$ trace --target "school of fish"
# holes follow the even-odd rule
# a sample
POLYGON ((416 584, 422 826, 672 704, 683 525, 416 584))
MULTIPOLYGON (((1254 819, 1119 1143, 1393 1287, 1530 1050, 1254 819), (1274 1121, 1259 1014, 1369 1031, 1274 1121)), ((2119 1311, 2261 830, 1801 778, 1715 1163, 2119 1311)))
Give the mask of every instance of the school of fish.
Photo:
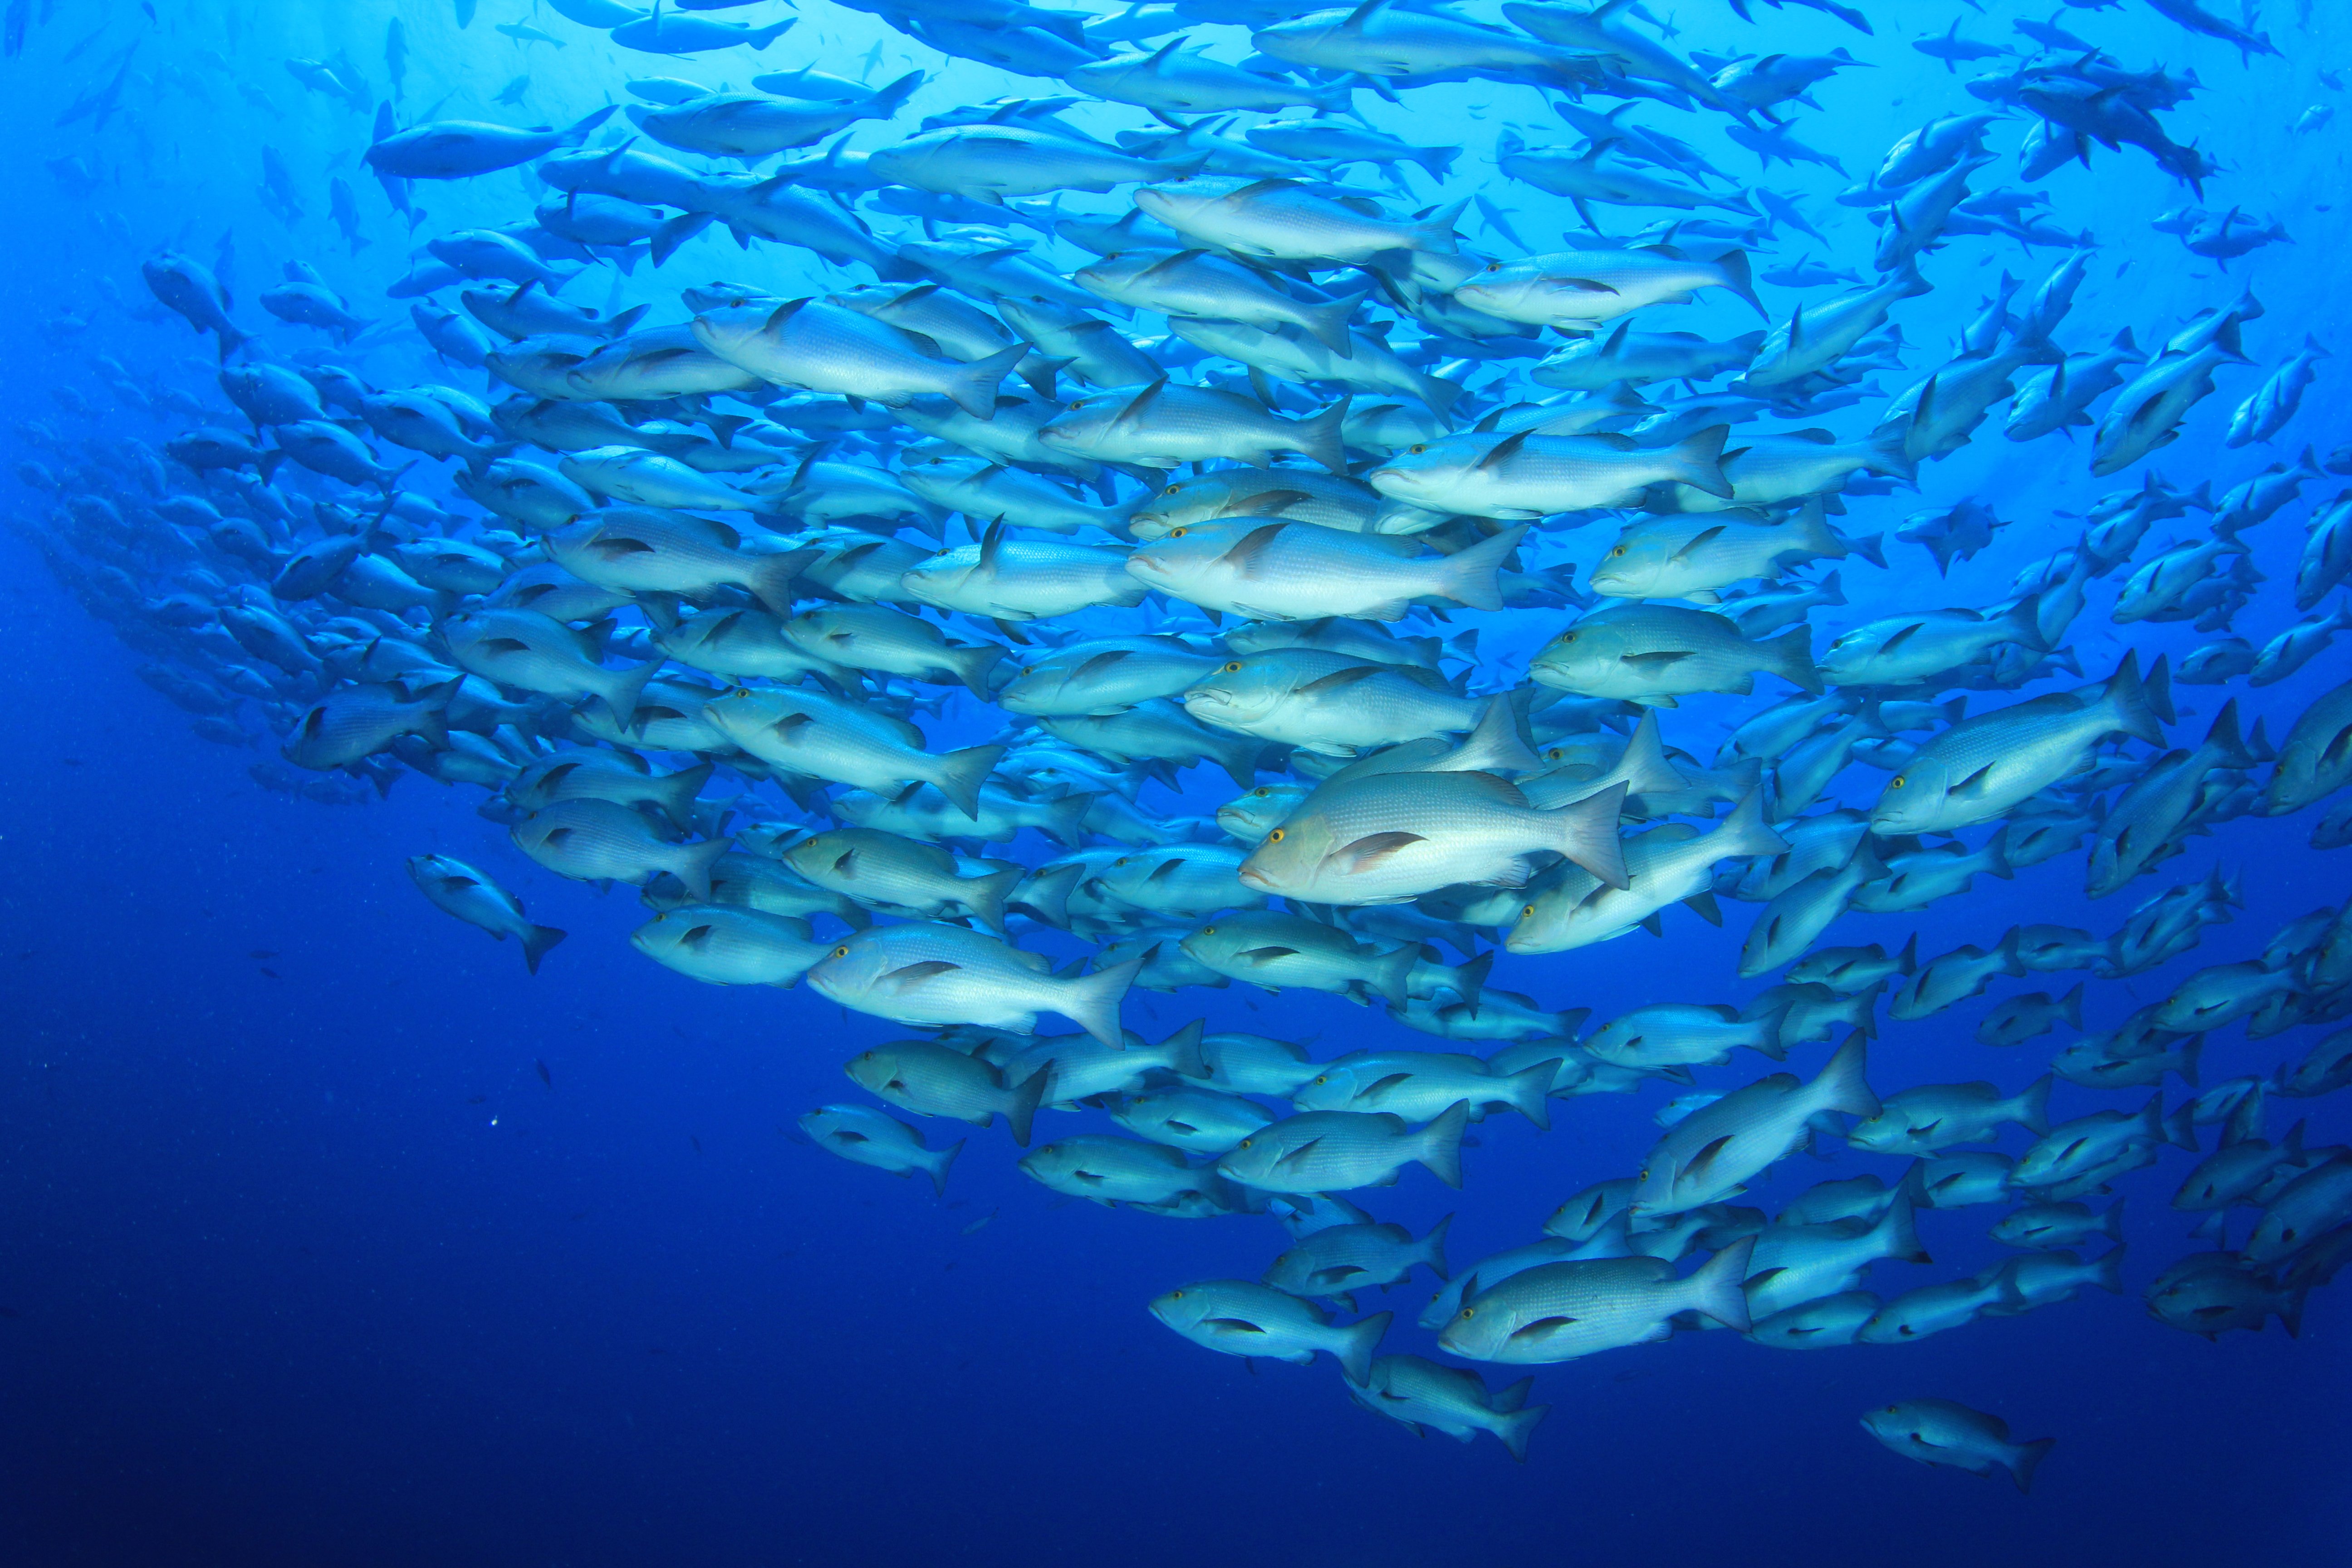
MULTIPOLYGON (((2246 877, 2230 825, 2301 816, 2315 857, 2352 845, 2352 431, 2324 429, 2330 349, 2222 281, 2188 319, 2139 319, 2116 255, 2062 223, 2041 185, 2068 165, 2152 161, 2185 204, 2148 220, 2201 264, 2288 238, 2207 200, 2228 150, 2175 140, 2165 117, 2193 95, 2238 91, 2240 61, 2280 52, 2252 19, 2145 0, 2220 85, 2077 37, 2121 0, 2000 31, 1979 8, 1791 2, 1846 26, 1826 53, 1776 53, 1781 3, 1140 0, 1097 15, 1024 0, 840 0, 935 54, 961 86, 795 48, 793 16, 726 0, 547 0, 499 48, 611 48, 604 101, 530 124, 519 76, 486 119, 411 113, 402 21, 379 85, 349 58, 286 61, 299 88, 349 106, 348 174, 308 189, 265 149, 263 198, 290 224, 314 205, 344 237, 242 298, 228 247, 126 258, 161 311, 212 341, 208 358, 96 358, 125 419, 17 428, 13 527, 143 661, 138 673, 266 787, 330 805, 410 774, 478 794, 518 854, 562 879, 641 889, 646 959, 709 984, 801 987, 906 1037, 845 1064, 861 1096, 810 1110, 808 1138, 843 1158, 945 1189, 967 1137, 1055 1193, 1266 1237, 1260 1276, 1176 1281, 1148 1310, 1205 1350, 1335 1364, 1364 1408, 1523 1459, 1545 1409, 1519 1371, 1709 1329, 1786 1351, 1894 1344, 2126 1288, 2120 1176, 2178 1167, 2174 1215, 2134 1215, 2137 1246, 2195 1245, 2139 1290, 2172 1328, 2297 1330, 2306 1296, 2352 1258, 2352 1149, 2305 1142, 2304 1100, 2352 1087, 2352 903, 2233 928, 2246 877), (1363 1206, 1398 1180, 1479 1191, 1475 1138, 1495 1118, 1543 1130, 1664 1081, 1660 1136, 1520 1246, 1467 1264, 1363 1206), (1132 988, 1313 991, 1429 1037, 1318 1058, 1205 1016, 1147 1039, 1122 1015, 1132 988), (1886 50, 1947 68, 1948 100, 1864 170, 1806 142, 1830 98, 1886 50), (1972 443, 2115 487, 2084 515, 1995 515, 1935 466, 1972 443), (2056 861, 2105 928, 1975 928, 1966 895, 2056 861), (1910 1082, 1901 1037, 1925 1019, 1990 1050, 1963 1082, 1910 1082), (1585 966, 1633 960, 1660 999, 1612 1018, 1574 1005, 1585 966), (1885 1159, 1881 1172, 1738 1201, 1817 1145, 1885 1159), (1988 1226, 2007 1260, 1969 1278, 1934 1270, 1923 1230, 1988 1226), (2004 592, 1944 587, 1997 534, 2047 542, 2004 592), (2162 477, 2206 399, 2238 399, 2200 483, 2162 477), (453 182, 537 192, 499 227, 436 216, 453 182), (1681 961, 1678 935, 1749 910, 1735 975, 1681 961), (2204 1083, 2217 1031, 2280 1039, 2275 1070, 2204 1083), (2212 963, 2128 1007, 2116 983, 2212 939, 2212 963), (2002 275, 1948 345, 1906 316, 2002 275), (2303 529, 2294 580, 2263 588, 2251 533, 2303 529), (341 282, 362 250, 410 247, 384 295, 341 282), (1517 119, 1484 128, 1425 89, 1471 82, 1517 119), (1370 1294, 1420 1280, 1428 1354, 1370 1294), (1842 943, 1848 913, 1967 936, 1842 943), (2125 653, 2086 668, 2078 630, 2119 627, 2125 653), (2211 639, 2146 658, 2143 623, 2211 639)), ((1896 1453, 2024 1487, 2051 1445, 1941 1397, 1872 1410, 1861 1425, 1896 1453)), ((562 941, 495 868, 420 853, 409 875, 537 972, 562 941)), ((107 61, 63 122, 104 124, 134 61, 107 61)))

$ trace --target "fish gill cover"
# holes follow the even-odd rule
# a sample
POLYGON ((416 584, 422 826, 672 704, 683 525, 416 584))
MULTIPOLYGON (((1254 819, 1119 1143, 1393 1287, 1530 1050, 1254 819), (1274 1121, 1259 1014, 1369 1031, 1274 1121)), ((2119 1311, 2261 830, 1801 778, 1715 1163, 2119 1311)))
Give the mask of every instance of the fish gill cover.
POLYGON ((1095 13, 1004 0, 6 3, 16 362, 9 384, 9 1072, 0 1285, 1 1506, 24 1563, 1282 1563, 2341 1562, 2342 1309, 2326 1289, 2352 1255, 2352 443, 2339 377, 2344 15, 2312 0, 1385 0, 1305 13, 1261 0, 1147 0, 1095 13))

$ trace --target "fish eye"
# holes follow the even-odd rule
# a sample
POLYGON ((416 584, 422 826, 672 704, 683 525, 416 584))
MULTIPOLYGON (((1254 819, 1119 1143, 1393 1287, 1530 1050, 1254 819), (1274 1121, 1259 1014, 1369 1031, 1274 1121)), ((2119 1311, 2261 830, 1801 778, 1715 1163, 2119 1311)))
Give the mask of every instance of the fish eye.
POLYGON ((1247 1149, 1253 1146, 1254 1140, 1250 1139, 1244 1139, 1236 1146, 1241 1149, 1247 1149))
POLYGON ((846 945, 841 945, 833 950, 831 956, 840 958, 847 956, 850 950, 846 945))
POLYGON ((1610 553, 1612 558, 1622 557, 1627 552, 1626 546, 1621 544, 1613 547, 1610 553))
POLYGON ((1521 913, 1523 919, 1532 919, 1537 913, 1536 906, 1531 903, 1523 907, 1521 913))
POLYGON ((1129 858, 1125 857, 1119 857, 1113 863, 1114 867, 1122 867, 1129 863, 1129 858))
POLYGON ((1171 1300, 1181 1300, 1185 1293, 1182 1289, 1178 1289, 1171 1293, 1171 1300))
POLYGON ((1461 1310, 1459 1317, 1463 1321, 1466 1321, 1475 1317, 1475 1308, 1465 1307, 1461 1310))
POLYGON ((1406 448, 1409 455, 1418 455, 1426 452, 1429 446, 1425 443, 1413 443, 1406 448))
POLYGON ((1185 536, 1188 531, 1186 528, 1179 526, 1171 530, 1166 537, 1172 538, 1181 538, 1185 536))
POLYGON ((1080 400, 1072 402, 1068 406, 1069 411, 1080 411, 1086 406, 1085 400, 1080 400))
POLYGON ((1269 797, 1272 792, 1269 786, 1259 786, 1251 793, 1255 796, 1261 798, 1269 797))
POLYGON ((1328 1084, 1328 1075, 1318 1075, 1314 1080, 1317 1085, 1320 1086, 1328 1084))
POLYGON ((1908 779, 1904 775, 1896 775, 1889 781, 1888 788, 1892 790, 1906 787, 1908 779))
POLYGON ((1229 673, 1240 672, 1242 666, 1238 660, 1227 662, 1223 667, 1224 672, 1229 673))
POLYGON ((1490 273, 1501 271, 1502 264, 1497 261, 1489 261, 1484 270, 1490 273))
POLYGON ((1278 827, 1271 831, 1268 837, 1268 842, 1279 843, 1284 837, 1284 830, 1278 827))
POLYGON ((1203 927, 1201 934, 1215 934, 1216 929, 1213 925, 1203 927))
POLYGON ((1171 496, 1179 493, 1181 487, 1177 484, 1170 484, 1164 488, 1160 493, 1164 496, 1171 496))

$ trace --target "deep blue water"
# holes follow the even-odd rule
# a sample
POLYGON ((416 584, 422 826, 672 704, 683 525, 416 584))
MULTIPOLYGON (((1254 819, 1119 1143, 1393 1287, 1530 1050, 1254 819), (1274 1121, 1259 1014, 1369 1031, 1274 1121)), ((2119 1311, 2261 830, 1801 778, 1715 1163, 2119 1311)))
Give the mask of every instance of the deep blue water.
MULTIPOLYGON (((925 1122, 929 1140, 970 1136, 945 1195, 831 1159, 791 1134, 810 1106, 860 1098, 838 1064, 904 1031, 810 994, 698 986, 628 950, 639 907, 540 870, 473 810, 479 792, 407 778, 383 801, 341 808, 266 792, 132 673, 140 662, 13 537, 0 539, 10 734, 0 764, 0 1561, 37 1564, 1126 1563, 2341 1563, 2351 1373, 2345 1287, 2314 1293, 2302 1329, 2201 1341, 2147 1317, 2138 1289, 2193 1244, 2167 1204, 2189 1157, 2127 1176, 2127 1288, 1911 1345, 1784 1354, 1707 1332, 1538 1371, 1550 1412, 1523 1468, 1490 1442, 1423 1441, 1352 1406, 1330 1364, 1243 1366, 1170 1335, 1142 1306, 1187 1279, 1256 1276, 1285 1239, 1267 1219, 1174 1222, 1058 1199, 1017 1173, 1003 1132, 925 1122), (1922 1394, 1958 1399, 2059 1444, 2032 1492, 1897 1461, 1856 1427, 1863 1409, 1922 1394), (539 973, 417 898, 401 863, 431 850, 484 866, 571 937, 539 973)), ((366 117, 301 91, 276 62, 347 48, 381 82, 385 5, 160 4, 122 109, 101 132, 50 124, 147 22, 135 5, 56 9, 7 67, 14 358, 0 412, 69 427, 48 386, 79 387, 102 429, 159 442, 176 427, 107 401, 91 357, 201 393, 210 346, 143 313, 140 257, 235 231, 241 306, 284 258, 313 259, 370 316, 406 244, 371 184, 360 195, 379 242, 351 257, 324 217, 328 171, 358 180, 366 117), (257 147, 268 141, 314 199, 290 229, 255 205, 257 147), (71 195, 40 165, 79 152, 100 188, 71 195), (234 76, 260 84, 283 120, 234 96, 234 76), (103 19, 106 37, 71 65, 58 58, 103 19)), ((2274 447, 2221 450, 2227 412, 2303 340, 2337 331, 2344 134, 2290 131, 2352 33, 2323 6, 2306 31, 2274 0, 2263 17, 2286 57, 2248 64, 2141 7, 2060 15, 2133 66, 2195 66, 2206 89, 2166 123, 2223 163, 2204 205, 2279 215, 2295 238, 2217 271, 2146 220, 2192 197, 2129 151, 2053 176, 2053 220, 2101 243, 2064 343, 2084 350, 2131 323, 2146 342, 2251 282, 2270 312, 2247 329, 2250 354, 2154 466, 2186 489, 2349 438, 2332 366, 2274 447)), ((2284 921, 2352 892, 2351 862, 2304 847, 2315 813, 2233 821, 2120 896, 2091 904, 2071 855, 1907 917, 1847 915, 1828 941, 1949 947, 2035 921, 2109 931, 2141 900, 2218 865, 2243 874, 2246 909, 2162 970, 2089 987, 2089 1026, 2107 1028, 2200 966, 2253 957, 2284 921)), ((1883 68, 1832 82, 1797 130, 1864 173, 1895 133, 1974 101, 1906 41, 1946 26, 1990 39, 2041 7, 1879 3, 1872 38, 1818 16, 1686 0, 1683 47, 1854 51, 1883 68)), ((1490 1118, 1455 1194, 1418 1171, 1360 1201, 1417 1233, 1450 1211, 1456 1265, 1525 1241, 1570 1193, 1637 1166, 1663 1089, 1555 1102, 1553 1131, 1490 1118)), ((1996 417, 1913 495, 1854 500, 1850 532, 1978 494, 2011 526, 1940 584, 1915 547, 1844 575, 1853 610, 1992 599, 2021 563, 2072 540, 2064 512, 2140 478, 2089 479, 2080 441, 2003 442, 1996 417)), ((539 115, 568 121, 640 72, 742 81, 737 60, 626 58, 551 12, 491 0, 462 33, 441 5, 402 5, 413 52, 406 99, 470 114, 525 69, 539 115), (572 40, 561 53, 488 30, 521 19, 572 40)), ((1495 983, 1604 1018, 1651 1001, 1738 1001, 1764 984, 1732 978, 1748 909, 1719 931, 1671 910, 1669 936, 1497 964, 1495 983)), ((1133 996, 1127 1022, 1155 1039, 1193 1016, 1340 1049, 1431 1043, 1332 997, 1233 991, 1133 996)), ((1873 1083, 2031 1079, 2066 1031, 1997 1054, 1972 1040, 1985 1000, 1881 1035, 1873 1083)), ((1902 316, 1922 375, 2004 267, 2034 282, 2061 254, 1967 239, 1927 263, 1940 289, 1902 316)), ((1383 127, 1484 148, 1503 118, 1538 123, 1530 89, 1471 84, 1365 108, 1383 127)), ((853 62, 876 38, 936 69, 939 55, 815 0, 760 68, 853 62)), ((1922 1215, 1933 1268, 1882 1264, 1869 1284, 1885 1295, 1995 1262, 1990 1207, 1922 1215)), ((622 286, 631 302, 714 275, 786 283, 803 264, 719 236, 622 286)), ((2252 536, 2267 584, 2237 628, 2258 643, 2286 624, 2302 523, 2332 479, 2252 536)), ((2111 626, 2112 578, 2072 638, 2086 670, 2204 641, 2184 626, 2111 626)), ((2273 735, 2352 668, 2338 648, 2277 687, 2232 690, 2273 735)), ((1775 1168, 1752 1201, 1771 1207, 1816 1181, 1902 1167, 1832 1142, 1775 1168)), ((2208 1043, 2202 1080, 2270 1071, 2334 1025, 2250 1042, 2237 1025, 2208 1043)), ((515 174, 429 194, 433 225, 522 216, 515 174)), ((1038 86, 956 60, 919 94, 909 115, 1038 86)), ((2305 1113, 2314 1143, 2352 1139, 2342 1098, 2273 1105, 2272 1136, 2305 1113)), ((1402 1323, 1383 1348, 1433 1353, 1418 1283, 1390 1294, 1402 1323)), ((1667 714, 1669 741, 1711 754, 1723 704, 1667 714)), ((1841 264, 1868 266, 1864 219, 1819 199, 1841 264)), ((371 379, 425 374, 404 332, 368 361, 371 379)), ((2200 734, 2223 689, 2181 688, 2181 735, 2200 734)), ((1515 189, 1522 232, 1562 228, 1566 209, 1515 189)), ((1743 331, 1735 307, 1709 304, 1659 326, 1743 331)), ((2059 1086, 2062 1117, 2141 1100, 2059 1086)), ((1843 183, 1804 169, 1772 184, 1824 197, 1843 183)), ((1747 1058, 1699 1076, 1718 1089, 1756 1076, 1747 1058)))

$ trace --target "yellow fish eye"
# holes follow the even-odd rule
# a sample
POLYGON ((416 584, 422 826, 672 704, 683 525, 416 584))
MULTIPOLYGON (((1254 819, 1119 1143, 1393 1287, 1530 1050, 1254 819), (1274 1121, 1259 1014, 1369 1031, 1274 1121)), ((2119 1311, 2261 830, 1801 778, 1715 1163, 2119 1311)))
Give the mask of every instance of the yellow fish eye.
POLYGON ((1270 796, 1271 791, 1268 786, 1259 786, 1252 792, 1254 795, 1262 798, 1270 796))
POLYGON ((1532 919, 1536 913, 1536 907, 1531 903, 1523 907, 1521 913, 1523 919, 1532 919))
POLYGON ((1284 830, 1278 827, 1271 831, 1268 837, 1268 842, 1278 843, 1284 838, 1284 830))
POLYGON ((1319 1086, 1328 1084, 1328 1075, 1318 1075, 1314 1080, 1316 1084, 1319 1086))
POLYGON ((1485 270, 1488 272, 1496 272, 1502 269, 1502 264, 1498 261, 1491 261, 1486 265, 1485 270))
POLYGON ((1179 493, 1181 487, 1177 484, 1170 484, 1164 488, 1160 493, 1164 496, 1171 496, 1179 493))
POLYGON ((1245 1139, 1241 1142, 1237 1147, 1241 1149, 1248 1149, 1252 1146, 1254 1140, 1249 1139, 1245 1139))
POLYGON ((1215 934, 1216 929, 1213 925, 1203 927, 1201 934, 1215 934))
POLYGON ((1890 782, 1888 787, 1891 790, 1906 787, 1907 781, 1905 775, 1895 775, 1890 782))
POLYGON ((1409 446, 1406 449, 1409 455, 1417 455, 1427 452, 1428 447, 1427 443, 1415 443, 1409 446))
POLYGON ((833 950, 831 956, 840 958, 847 956, 850 950, 846 945, 841 945, 833 950))
POLYGON ((1227 662, 1223 667, 1224 672, 1229 673, 1240 672, 1242 665, 1238 660, 1227 662))
POLYGON ((1622 557, 1627 552, 1626 546, 1621 544, 1612 548, 1610 553, 1612 558, 1622 557))
POLYGON ((1185 1293, 1182 1289, 1179 1289, 1171 1292, 1171 1300, 1181 1300, 1185 1293))
POLYGON ((1188 531, 1183 527, 1177 527, 1171 530, 1167 535, 1170 539, 1185 537, 1188 531))
POLYGON ((1461 1310, 1459 1316, 1461 1320, 1465 1321, 1475 1318, 1475 1308, 1465 1307, 1461 1310))

